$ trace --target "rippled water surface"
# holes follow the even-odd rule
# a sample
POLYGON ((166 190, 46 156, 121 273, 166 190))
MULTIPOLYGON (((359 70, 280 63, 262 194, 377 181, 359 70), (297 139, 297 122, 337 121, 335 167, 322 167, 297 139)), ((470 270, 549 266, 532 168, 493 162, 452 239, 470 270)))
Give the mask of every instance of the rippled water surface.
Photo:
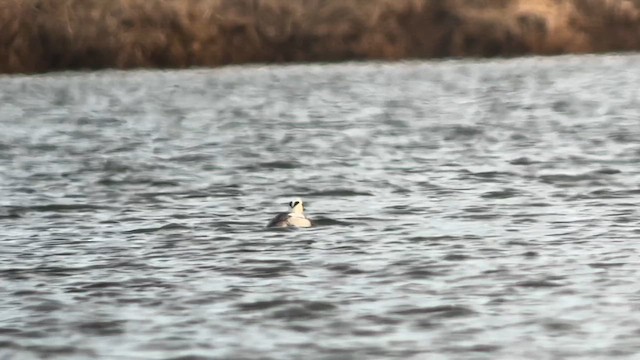
POLYGON ((0 358, 209 359, 495 359, 634 358, 640 351, 640 267, 638 259, 640 180, 640 56, 585 56, 512 60, 320 65, 277 67, 232 67, 218 70, 75 73, 0 78, 0 358), (263 226, 296 195, 307 201, 307 214, 319 223, 314 229, 268 230, 263 226))

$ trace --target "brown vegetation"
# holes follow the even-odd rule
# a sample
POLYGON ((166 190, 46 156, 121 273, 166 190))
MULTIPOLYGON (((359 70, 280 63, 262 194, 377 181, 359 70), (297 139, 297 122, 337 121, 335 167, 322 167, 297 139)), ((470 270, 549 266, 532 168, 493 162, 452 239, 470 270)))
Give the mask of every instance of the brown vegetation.
POLYGON ((479 56, 513 56, 527 54, 552 54, 640 50, 640 0, 243 0, 0 0, 0 72, 9 73, 23 72, 28 73, 72 69, 155 67, 172 68, 249 63, 327 61, 479 56))

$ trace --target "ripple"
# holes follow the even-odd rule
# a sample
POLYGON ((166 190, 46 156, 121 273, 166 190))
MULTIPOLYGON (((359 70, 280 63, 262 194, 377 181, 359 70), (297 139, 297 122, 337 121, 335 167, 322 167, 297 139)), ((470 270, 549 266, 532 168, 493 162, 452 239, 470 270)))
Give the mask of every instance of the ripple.
POLYGON ((331 264, 325 267, 328 268, 326 269, 333 271, 346 275, 356 275, 365 273, 366 272, 362 270, 353 265, 349 264, 331 264))
POLYGON ((270 161, 268 162, 263 162, 245 166, 242 167, 243 170, 253 170, 251 171, 266 169, 294 169, 299 168, 303 166, 302 164, 296 161, 270 161))
POLYGON ((604 269, 612 267, 618 267, 627 265, 627 263, 619 262, 615 262, 611 263, 591 263, 587 265, 593 268, 604 268, 604 269))
POLYGON ((320 216, 318 217, 313 217, 313 222, 314 226, 346 226, 353 225, 356 223, 334 219, 327 217, 320 216))
POLYGON ((410 267, 408 271, 402 273, 403 277, 406 277, 412 279, 418 279, 431 278, 431 277, 443 275, 443 271, 437 271, 430 266, 422 267, 410 267))
POLYGON ((446 347, 443 351, 454 353, 491 353, 498 352, 502 347, 497 345, 483 344, 477 344, 479 345, 465 346, 446 347))
POLYGON ((486 192, 481 195, 482 198, 491 199, 505 199, 520 196, 523 194, 521 192, 515 189, 507 188, 501 190, 493 191, 486 192))
POLYGON ((579 182, 590 181, 607 178, 613 175, 621 173, 621 171, 613 169, 608 169, 604 168, 606 169, 602 169, 579 174, 561 174, 563 173, 542 175, 538 177, 544 182, 553 184, 556 183, 575 183, 579 182))
POLYGON ((573 324, 568 322, 564 322, 556 320, 549 320, 543 322, 543 325, 546 330, 557 332, 562 332, 573 331, 576 329, 576 325, 573 324))
POLYGON ((20 218, 22 215, 23 210, 17 208, 11 207, 0 207, 0 219, 13 219, 20 218))
POLYGON ((93 283, 87 284, 81 287, 85 290, 92 289, 99 289, 111 287, 120 287, 122 284, 118 282, 99 281, 93 283))
POLYGON ((315 301, 306 301, 304 302, 297 302, 294 304, 287 305, 284 309, 277 310, 272 313, 272 317, 278 319, 284 319, 288 321, 303 320, 318 318, 326 316, 326 313, 337 309, 336 305, 327 302, 315 301))
POLYGON ((124 231, 123 232, 124 234, 128 234, 151 233, 160 232, 168 230, 182 230, 189 229, 189 227, 182 225, 173 223, 169 223, 161 226, 155 227, 140 228, 124 231))
POLYGON ((589 192, 585 194, 579 194, 572 197, 571 199, 575 200, 596 199, 619 199, 632 198, 640 194, 640 191, 636 190, 624 190, 602 189, 598 189, 589 192))
POLYGON ((14 207, 13 211, 20 213, 29 212, 64 212, 73 211, 96 210, 102 210, 109 209, 112 207, 105 206, 101 206, 89 204, 49 204, 45 205, 38 205, 19 207, 14 207))
POLYGON ((465 179, 469 178, 478 180, 484 182, 496 182, 501 181, 506 178, 510 178, 516 176, 514 173, 502 171, 492 171, 474 172, 467 170, 463 170, 461 173, 461 177, 465 179))
POLYGON ((537 288, 558 287, 563 286, 563 285, 556 282, 549 281, 547 280, 525 280, 527 281, 523 281, 516 283, 516 286, 520 287, 533 288, 537 288))
POLYGON ((361 196, 373 196, 372 192, 363 191, 359 191, 348 189, 330 189, 326 190, 323 190, 311 192, 305 195, 311 197, 340 197, 361 196))
POLYGON ((510 164, 515 165, 530 165, 540 163, 537 161, 535 161, 527 157, 519 157, 509 161, 510 164))
POLYGON ((453 126, 448 129, 447 133, 444 139, 449 141, 456 140, 471 138, 475 137, 484 133, 483 129, 479 127, 471 126, 453 126))
POLYGON ((95 352, 91 350, 69 345, 63 345, 57 346, 53 345, 49 346, 45 345, 32 345, 20 347, 21 349, 39 354, 41 356, 49 357, 54 356, 68 356, 75 355, 92 357, 97 356, 95 352))
POLYGON ((146 185, 158 187, 176 187, 180 185, 180 183, 176 181, 170 180, 158 180, 149 178, 141 177, 126 177, 119 179, 115 179, 112 177, 104 177, 97 182, 97 184, 107 186, 113 186, 140 185, 146 185))
POLYGON ((470 256, 463 254, 447 254, 443 259, 443 260, 450 261, 462 261, 466 260, 470 258, 470 256))
POLYGON ((74 326, 81 332, 93 335, 104 336, 116 335, 121 334, 125 332, 124 324, 127 322, 119 320, 112 320, 110 321, 90 321, 78 323, 74 326))
POLYGON ((263 301, 259 301, 247 303, 241 303, 236 306, 241 310, 246 311, 251 311, 264 310, 272 308, 286 305, 290 303, 290 301, 283 299, 274 299, 276 300, 263 301))
POLYGON ((622 173, 622 171, 617 169, 609 168, 604 168, 597 170, 593 171, 594 174, 611 175, 618 174, 622 173))
POLYGON ((471 316, 476 314, 476 312, 469 308, 464 306, 454 305, 441 305, 443 306, 424 307, 408 308, 410 309, 400 310, 394 311, 393 314, 402 315, 413 315, 428 314, 440 318, 454 318, 471 316))
POLYGON ((32 300, 29 301, 39 301, 37 304, 29 305, 22 308, 24 309, 39 312, 47 313, 60 310, 66 308, 65 304, 61 303, 61 302, 49 299, 37 300, 32 300))

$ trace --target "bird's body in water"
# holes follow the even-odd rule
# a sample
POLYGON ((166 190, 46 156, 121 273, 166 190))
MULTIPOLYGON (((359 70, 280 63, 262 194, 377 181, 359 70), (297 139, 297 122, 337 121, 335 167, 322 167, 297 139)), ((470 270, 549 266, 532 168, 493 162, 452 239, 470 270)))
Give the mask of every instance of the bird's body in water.
POLYGON ((266 227, 294 227, 305 228, 310 227, 313 225, 310 219, 306 218, 304 214, 304 206, 300 198, 296 198, 295 200, 290 202, 289 204, 291 211, 287 213, 287 212, 280 213, 273 218, 266 227))

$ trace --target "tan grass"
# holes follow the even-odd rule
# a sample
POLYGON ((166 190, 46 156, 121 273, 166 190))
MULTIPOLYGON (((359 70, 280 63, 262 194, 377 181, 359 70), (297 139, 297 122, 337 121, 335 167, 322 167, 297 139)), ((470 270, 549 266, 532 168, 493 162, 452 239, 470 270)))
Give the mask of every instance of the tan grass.
POLYGON ((527 54, 553 54, 621 51, 637 51, 640 47, 640 0, 108 0, 0 0, 0 73, 30 73, 70 69, 131 68, 141 67, 174 68, 250 63, 333 61, 372 59, 392 60, 414 58, 483 56, 515 56, 527 54))

